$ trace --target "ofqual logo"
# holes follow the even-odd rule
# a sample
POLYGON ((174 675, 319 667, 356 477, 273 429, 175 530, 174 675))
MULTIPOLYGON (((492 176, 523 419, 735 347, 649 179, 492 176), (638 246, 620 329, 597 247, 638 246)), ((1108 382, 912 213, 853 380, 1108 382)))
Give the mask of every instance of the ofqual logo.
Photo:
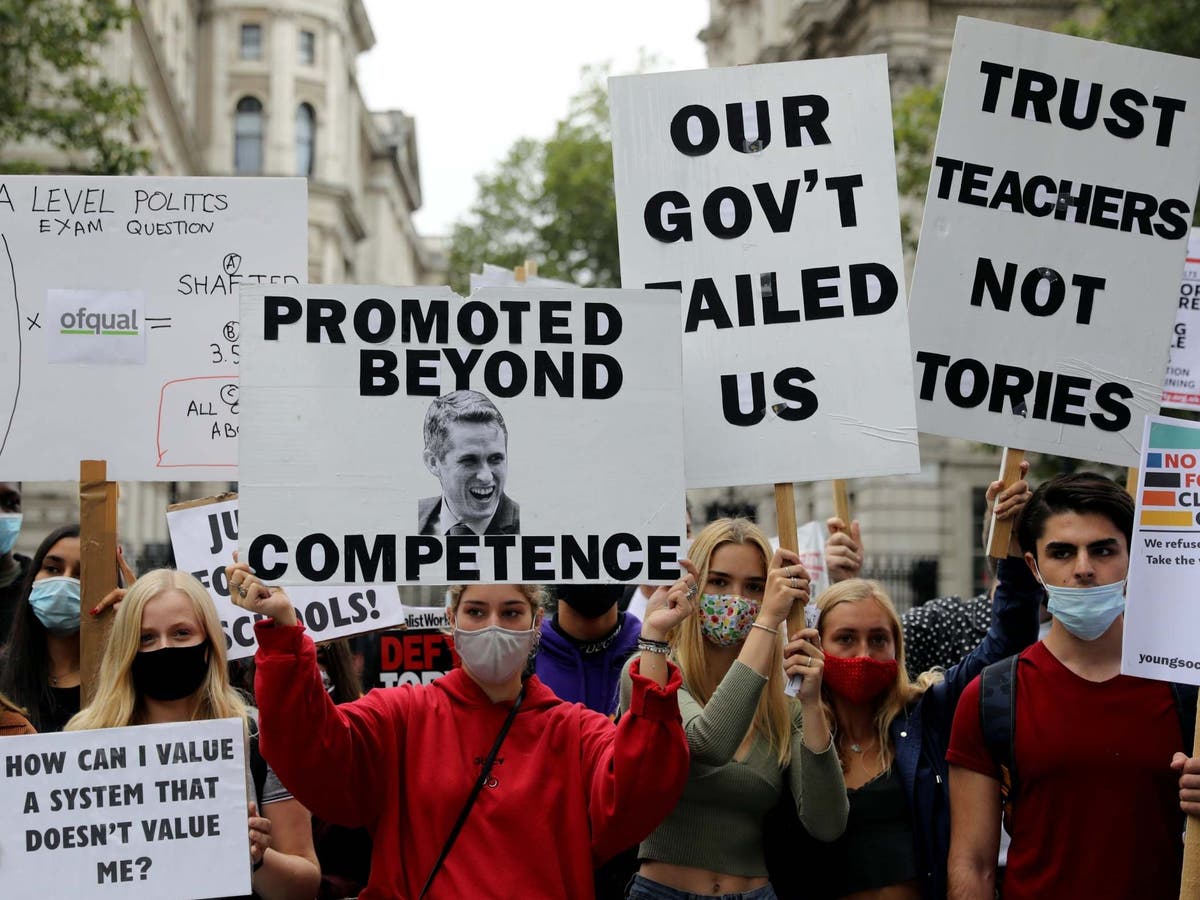
POLYGON ((141 335, 137 309, 133 309, 126 312, 90 312, 85 308, 81 308, 74 312, 69 311, 62 314, 60 318, 60 335, 131 336, 141 335))

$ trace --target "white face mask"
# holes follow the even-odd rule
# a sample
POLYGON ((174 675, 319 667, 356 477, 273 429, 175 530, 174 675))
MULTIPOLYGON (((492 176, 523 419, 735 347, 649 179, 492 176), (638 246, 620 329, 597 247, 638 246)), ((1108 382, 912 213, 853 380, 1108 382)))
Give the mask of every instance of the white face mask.
POLYGON ((455 627, 453 634, 455 648, 464 665, 472 676, 481 683, 493 685, 503 684, 521 672, 536 641, 538 632, 536 628, 520 631, 495 625, 469 631, 455 627))

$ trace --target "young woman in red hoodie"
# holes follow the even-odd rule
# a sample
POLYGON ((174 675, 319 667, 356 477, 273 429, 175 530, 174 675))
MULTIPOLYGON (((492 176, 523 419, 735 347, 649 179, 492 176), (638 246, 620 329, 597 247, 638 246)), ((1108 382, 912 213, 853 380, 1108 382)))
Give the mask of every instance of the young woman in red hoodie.
POLYGON ((646 614, 629 711, 616 726, 601 714, 560 700, 534 676, 522 677, 542 621, 541 590, 529 585, 473 585, 453 589, 447 613, 462 666, 428 686, 376 690, 354 703, 335 706, 323 689, 313 644, 298 624, 291 602, 281 590, 264 586, 242 563, 227 570, 235 603, 271 618, 257 624, 256 695, 260 705, 261 750, 286 787, 317 816, 342 825, 369 827, 373 837, 372 874, 360 900, 479 897, 592 898, 594 866, 644 838, 676 806, 688 774, 688 752, 677 704, 680 673, 664 656, 666 634, 692 611, 695 576, 679 579, 646 614), (511 723, 488 774, 447 853, 448 840, 507 720, 511 723))

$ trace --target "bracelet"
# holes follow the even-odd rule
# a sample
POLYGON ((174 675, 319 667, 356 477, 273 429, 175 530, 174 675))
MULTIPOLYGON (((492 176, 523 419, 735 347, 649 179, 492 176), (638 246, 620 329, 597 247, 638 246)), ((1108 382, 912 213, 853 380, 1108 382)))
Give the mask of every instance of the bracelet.
POLYGON ((670 652, 670 647, 668 643, 644 638, 639 638, 637 642, 637 650, 642 651, 665 655, 670 652))
POLYGON ((758 628, 778 637, 779 630, 756 622, 753 622, 751 628, 758 628))

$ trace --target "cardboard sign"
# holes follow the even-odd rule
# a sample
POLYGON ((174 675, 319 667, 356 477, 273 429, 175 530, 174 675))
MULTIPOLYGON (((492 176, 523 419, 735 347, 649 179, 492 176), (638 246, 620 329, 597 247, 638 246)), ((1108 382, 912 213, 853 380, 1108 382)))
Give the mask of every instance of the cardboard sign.
MULTIPOLYGON (((177 568, 192 573, 207 589, 217 608, 225 635, 229 659, 237 659, 254 655, 257 644, 252 625, 261 618, 233 604, 224 568, 232 562, 238 539, 238 502, 236 494, 175 505, 169 509, 166 516, 177 568)), ((404 621, 405 614, 395 585, 294 587, 287 592, 313 641, 325 641, 393 626, 404 621)))
POLYGON ((365 638, 364 688, 426 685, 449 673, 457 663, 452 637, 449 631, 444 608, 413 608, 406 609, 405 625, 403 629, 373 634, 365 638))
POLYGON ((689 488, 799 481, 917 472, 919 464, 911 379, 889 90, 885 57, 866 56, 610 79, 614 159, 622 280, 626 288, 668 288, 682 292, 687 484, 689 488))
POLYGON ((1200 409, 1200 229, 1193 228, 1189 239, 1188 252, 1179 293, 1179 299, 1161 402, 1162 407, 1195 410, 1200 409))
POLYGON ((4 880, 4 898, 38 900, 48 897, 93 898, 203 898, 249 895, 251 880, 248 840, 246 752, 242 722, 237 718, 3 738, 0 754, 5 776, 0 780, 0 871, 4 880))
POLYGON ((1177 288, 1200 174, 1200 61, 961 17, 956 31, 912 288, 911 317, 918 416, 922 430, 1005 446, 1133 466, 1144 417, 1157 411, 1177 288))
POLYGON ((1147 678, 1200 685, 1200 612, 1195 603, 1195 586, 1200 567, 1200 424, 1156 416, 1146 418, 1128 578, 1121 673, 1147 678))
POLYGON ((612 581, 664 582, 676 577, 678 548, 685 542, 679 347, 677 298, 664 292, 563 289, 491 289, 463 300, 444 288, 303 286, 284 293, 261 289, 242 291, 243 355, 240 504, 242 557, 266 580, 284 583, 498 583, 612 581))
POLYGON ((181 178, 0 175, 0 470, 11 480, 77 480, 80 458, 105 459, 111 480, 223 480, 237 478, 238 377, 241 352, 235 291, 239 285, 296 283, 307 278, 306 182, 299 178, 181 178), (71 415, 47 415, 67 401, 71 415))

